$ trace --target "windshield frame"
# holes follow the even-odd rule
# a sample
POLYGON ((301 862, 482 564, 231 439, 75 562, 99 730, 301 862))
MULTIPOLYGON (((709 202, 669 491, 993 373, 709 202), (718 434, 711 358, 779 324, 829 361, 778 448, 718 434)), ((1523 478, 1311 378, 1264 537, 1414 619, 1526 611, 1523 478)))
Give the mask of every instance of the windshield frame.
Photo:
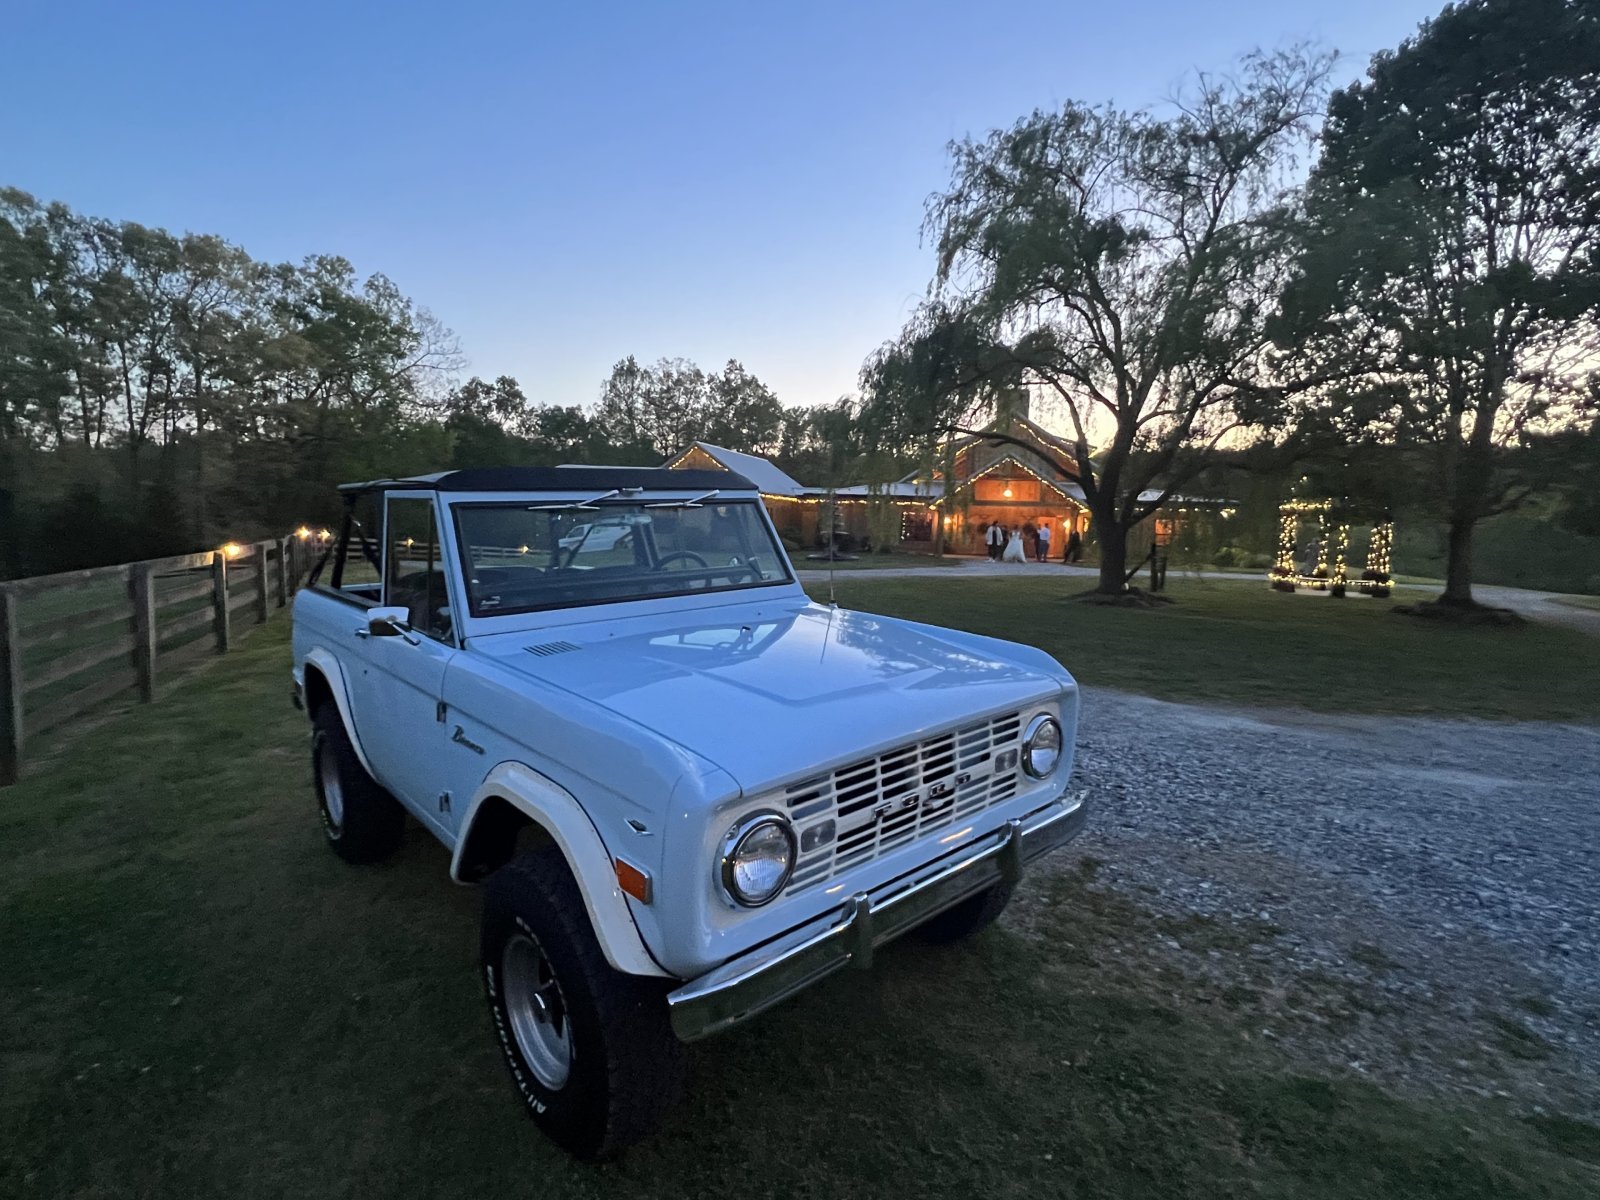
POLYGON ((673 601, 768 588, 788 587, 798 584, 792 564, 762 500, 752 495, 722 497, 691 505, 674 498, 635 495, 599 501, 582 508, 574 500, 571 511, 584 515, 590 524, 600 523, 607 508, 634 510, 653 504, 665 507, 708 507, 753 506, 759 527, 766 533, 783 577, 704 587, 552 601, 548 603, 500 607, 480 612, 471 591, 472 570, 471 547, 460 518, 466 510, 494 508, 532 510, 564 503, 559 499, 526 494, 517 498, 465 500, 448 504, 457 562, 460 572, 461 592, 470 620, 489 620, 500 617, 619 604, 673 601))

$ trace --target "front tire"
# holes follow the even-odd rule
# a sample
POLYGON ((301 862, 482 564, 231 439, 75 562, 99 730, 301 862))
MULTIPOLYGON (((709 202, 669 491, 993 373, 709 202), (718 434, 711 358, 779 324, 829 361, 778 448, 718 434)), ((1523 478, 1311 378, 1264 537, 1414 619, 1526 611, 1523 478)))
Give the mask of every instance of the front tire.
POLYGON ((609 965, 591 927, 579 888, 557 847, 547 846, 518 856, 492 876, 485 887, 480 959, 491 1016, 515 1087, 536 1124, 559 1145, 579 1159, 607 1158, 651 1133, 682 1090, 686 1062, 685 1049, 671 1031, 665 1002, 666 982, 621 973, 609 965))
POLYGON ((989 888, 956 904, 931 918, 916 930, 923 940, 937 944, 948 944, 968 939, 988 928, 1003 912, 1014 891, 1014 884, 998 883, 989 888))
POLYGON ((355 864, 375 863, 389 857, 400 847, 404 832, 404 809, 367 772, 356 753, 337 710, 329 703, 319 707, 314 717, 312 755, 316 794, 324 831, 331 847, 344 861, 355 864))

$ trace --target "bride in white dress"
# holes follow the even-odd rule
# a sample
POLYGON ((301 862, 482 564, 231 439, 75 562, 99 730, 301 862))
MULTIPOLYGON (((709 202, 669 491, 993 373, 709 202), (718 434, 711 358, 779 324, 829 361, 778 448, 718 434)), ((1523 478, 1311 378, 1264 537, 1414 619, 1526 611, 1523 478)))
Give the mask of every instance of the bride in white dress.
POLYGON ((1021 532, 1019 528, 1013 527, 1010 533, 1003 552, 1002 561, 1023 563, 1027 561, 1021 532))

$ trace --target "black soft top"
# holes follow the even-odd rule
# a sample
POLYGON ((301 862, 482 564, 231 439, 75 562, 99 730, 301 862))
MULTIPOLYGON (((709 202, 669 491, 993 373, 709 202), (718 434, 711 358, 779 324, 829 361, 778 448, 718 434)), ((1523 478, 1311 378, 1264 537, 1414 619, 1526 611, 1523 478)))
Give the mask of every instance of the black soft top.
POLYGON ((339 490, 347 495, 373 491, 422 490, 445 492, 533 492, 610 491, 614 489, 640 489, 648 491, 756 491, 755 485, 741 475, 728 471, 710 470, 572 465, 552 467, 505 467, 471 468, 415 477, 382 479, 342 484, 339 490))

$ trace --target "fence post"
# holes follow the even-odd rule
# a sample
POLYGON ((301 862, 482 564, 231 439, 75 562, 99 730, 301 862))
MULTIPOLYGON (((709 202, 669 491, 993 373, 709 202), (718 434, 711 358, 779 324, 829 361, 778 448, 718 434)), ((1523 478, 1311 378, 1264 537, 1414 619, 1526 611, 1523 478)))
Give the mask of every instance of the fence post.
POLYGON ((212 568, 212 589, 213 621, 217 654, 225 654, 230 650, 231 636, 227 583, 227 555, 219 550, 213 553, 212 568))
POLYGON ((276 585, 277 607, 283 607, 287 605, 289 592, 288 583, 288 560, 289 540, 284 538, 280 538, 275 541, 277 559, 276 585))
POLYGON ((129 581, 130 596, 133 608, 134 646, 133 658, 140 700, 147 703, 153 700, 157 649, 157 630, 155 616, 155 592, 153 571, 148 563, 138 563, 133 565, 129 581))
POLYGON ((17 596, 6 588, 0 585, 0 786, 13 785, 20 777, 24 744, 23 707, 22 647, 19 629, 17 596))
POLYGON ((255 544, 254 549, 256 605, 257 623, 265 623, 269 616, 269 592, 267 543, 263 541, 255 544))

